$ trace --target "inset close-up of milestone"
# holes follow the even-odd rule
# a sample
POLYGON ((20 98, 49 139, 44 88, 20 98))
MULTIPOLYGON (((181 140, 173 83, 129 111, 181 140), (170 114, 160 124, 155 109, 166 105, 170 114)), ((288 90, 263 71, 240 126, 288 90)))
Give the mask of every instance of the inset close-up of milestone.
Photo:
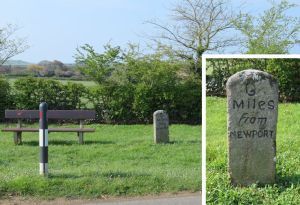
POLYGON ((206 163, 206 194, 207 204, 300 204, 300 133, 299 123, 300 117, 300 55, 299 58, 223 58, 207 59, 206 64, 206 163))
MULTIPOLYGON (((176 8, 192 8, 188 0, 144 0, 140 1, 124 0, 55 0, 47 1, 31 0, 25 1, 11 0, 1 2, 0 23, 0 205, 47 205, 51 204, 68 205, 74 204, 129 205, 183 204, 200 205, 202 197, 201 144, 202 121, 201 104, 201 58, 193 57, 194 51, 189 49, 184 58, 179 52, 185 53, 185 48, 167 37, 169 26, 185 25, 185 21, 173 18, 169 15, 182 15, 176 8)), ((181 29, 182 33, 186 32, 187 27, 181 29)))

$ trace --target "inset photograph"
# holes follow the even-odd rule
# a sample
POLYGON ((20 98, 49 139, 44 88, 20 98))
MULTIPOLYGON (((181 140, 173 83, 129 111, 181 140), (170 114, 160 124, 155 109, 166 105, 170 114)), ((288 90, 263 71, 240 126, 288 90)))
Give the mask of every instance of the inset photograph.
POLYGON ((299 165, 300 159, 299 151, 300 139, 300 128, 299 124, 300 108, 300 56, 292 57, 288 55, 264 55, 260 57, 256 55, 240 55, 236 58, 227 54, 226 58, 206 58, 206 65, 206 186, 206 204, 300 204, 300 169, 299 165))

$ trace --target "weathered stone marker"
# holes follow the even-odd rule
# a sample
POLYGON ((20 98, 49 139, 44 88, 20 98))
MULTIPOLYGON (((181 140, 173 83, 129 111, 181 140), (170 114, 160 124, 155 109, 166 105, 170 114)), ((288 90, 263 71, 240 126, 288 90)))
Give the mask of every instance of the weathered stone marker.
POLYGON ((169 120, 168 115, 165 111, 161 110, 158 110, 154 112, 153 117, 154 135, 154 142, 157 143, 168 143, 169 141, 169 120))
POLYGON ((244 70, 233 75, 228 79, 226 87, 227 94, 228 124, 229 158, 229 173, 232 185, 237 185, 246 186, 254 183, 263 184, 275 183, 276 144, 276 131, 278 107, 278 85, 273 76, 265 72, 254 70, 244 70))

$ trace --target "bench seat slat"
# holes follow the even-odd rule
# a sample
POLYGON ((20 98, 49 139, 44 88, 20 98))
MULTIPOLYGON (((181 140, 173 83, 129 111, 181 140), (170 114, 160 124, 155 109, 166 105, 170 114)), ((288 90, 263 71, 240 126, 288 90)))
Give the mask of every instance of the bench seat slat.
MULTIPOLYGON (((95 132, 95 129, 93 128, 48 128, 48 132, 95 132)), ((39 132, 39 128, 3 128, 2 131, 5 132, 39 132)))

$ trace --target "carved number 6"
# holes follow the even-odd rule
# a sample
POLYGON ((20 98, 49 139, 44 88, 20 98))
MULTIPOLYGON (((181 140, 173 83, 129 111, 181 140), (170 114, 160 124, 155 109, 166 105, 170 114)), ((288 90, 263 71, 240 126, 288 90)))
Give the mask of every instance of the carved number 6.
POLYGON ((254 96, 255 94, 255 88, 254 84, 247 83, 246 86, 246 93, 250 96, 254 96))

